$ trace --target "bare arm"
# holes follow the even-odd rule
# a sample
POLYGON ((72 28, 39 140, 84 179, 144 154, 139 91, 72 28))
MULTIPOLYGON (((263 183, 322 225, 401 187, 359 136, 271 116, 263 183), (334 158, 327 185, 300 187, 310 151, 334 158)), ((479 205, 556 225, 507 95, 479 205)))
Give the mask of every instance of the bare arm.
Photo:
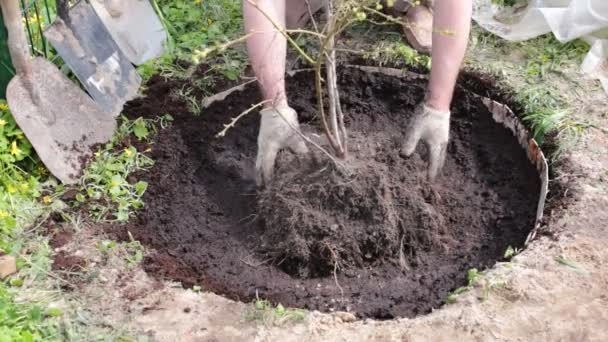
POLYGON ((427 146, 429 151, 429 163, 428 176, 430 180, 434 180, 442 168, 445 160, 449 136, 450 114, 450 107, 457 78, 464 56, 470 31, 472 10, 472 0, 435 0, 434 27, 432 47, 432 66, 430 82, 425 103, 419 107, 406 132, 406 137, 401 152, 405 156, 411 155, 421 139, 427 146))
POLYGON ((247 0, 243 0, 245 28, 247 34, 252 34, 247 40, 247 48, 250 61, 255 74, 257 76, 264 99, 272 101, 265 107, 270 107, 273 105, 286 105, 285 82, 284 78, 285 74, 286 54, 287 43, 285 37, 279 32, 275 28, 272 23, 265 17, 264 13, 271 17, 279 25, 285 26, 285 0, 251 0, 258 4, 259 10, 247 0))
POLYGON ((434 28, 432 50, 432 68, 426 104, 433 109, 444 112, 449 111, 455 85, 459 70, 463 60, 470 32, 472 11, 472 0, 436 0, 434 15, 434 28))

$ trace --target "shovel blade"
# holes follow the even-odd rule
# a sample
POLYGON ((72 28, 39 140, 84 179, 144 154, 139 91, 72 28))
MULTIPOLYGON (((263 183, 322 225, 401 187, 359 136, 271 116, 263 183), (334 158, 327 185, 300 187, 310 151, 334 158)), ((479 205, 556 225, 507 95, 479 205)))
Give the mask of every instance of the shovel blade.
POLYGON ((58 19, 44 31, 44 35, 78 78, 87 91, 103 110, 115 117, 119 115, 125 103, 136 96, 142 81, 135 69, 121 51, 91 6, 85 1, 79 1, 69 12, 71 22, 70 26, 58 19))
POLYGON ((33 86, 37 88, 39 99, 37 104, 33 101, 28 90, 25 86, 21 76, 14 77, 9 84, 7 90, 7 100, 13 116, 35 149, 39 157, 53 175, 64 183, 69 184, 77 182, 87 161, 91 156, 96 145, 107 142, 112 136, 116 126, 115 120, 99 108, 94 101, 57 69, 54 65, 42 58, 36 58, 31 61, 33 86))
POLYGON ((167 39, 167 34, 159 18, 148 0, 130 1, 91 0, 91 4, 98 15, 122 51, 133 64, 140 65, 149 60, 163 55, 165 51, 165 43, 167 39))

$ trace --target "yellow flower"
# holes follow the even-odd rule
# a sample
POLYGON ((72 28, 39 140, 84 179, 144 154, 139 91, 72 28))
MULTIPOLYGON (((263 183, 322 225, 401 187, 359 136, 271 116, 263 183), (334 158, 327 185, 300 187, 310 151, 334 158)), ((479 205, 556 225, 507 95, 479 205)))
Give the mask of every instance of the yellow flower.
POLYGON ((124 152, 127 157, 131 157, 133 154, 132 150, 128 148, 126 148, 125 147, 124 152))
POLYGON ((12 142, 11 147, 11 153, 12 155, 16 155, 22 152, 18 147, 17 145, 17 141, 16 140, 12 142))
POLYGON ((52 201, 51 197, 47 195, 48 196, 44 196, 42 199, 43 203, 46 204, 50 204, 52 201))
POLYGON ((197 4, 201 4, 202 2, 202 0, 194 0, 194 3, 197 4))
POLYGON ((10 193, 14 193, 18 190, 17 189, 14 185, 10 184, 12 185, 8 185, 7 188, 8 192, 10 193))
POLYGON ((0 126, 3 126, 7 124, 7 121, 6 121, 2 119, 0 119, 0 126))
POLYGON ((0 102, 0 111, 8 110, 9 109, 7 104, 3 102, 0 102))
POLYGON ((0 218, 5 218, 9 216, 9 215, 6 211, 0 210, 0 218))
POLYGON ((28 191, 29 189, 29 184, 27 183, 21 183, 19 186, 21 191, 24 192, 28 191))

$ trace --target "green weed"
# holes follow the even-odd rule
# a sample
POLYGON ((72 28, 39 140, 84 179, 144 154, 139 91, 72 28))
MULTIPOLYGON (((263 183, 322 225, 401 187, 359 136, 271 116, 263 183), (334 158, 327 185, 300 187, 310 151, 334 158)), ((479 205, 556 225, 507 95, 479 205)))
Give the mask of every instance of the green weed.
POLYGON ((184 86, 180 88, 176 88, 171 92, 171 96, 177 100, 185 102, 188 107, 189 111, 196 116, 199 116, 202 112, 202 108, 201 101, 193 93, 195 89, 188 85, 184 85, 184 86))
POLYGON ((19 272, 0 283, 0 341, 50 341, 59 340, 60 332, 60 318, 63 314, 63 309, 49 304, 56 299, 58 292, 55 287, 55 282, 51 275, 51 251, 46 238, 24 233, 10 238, 10 249, 3 251, 18 256, 17 263, 19 272), (27 255, 21 253, 25 250, 30 251, 27 255))
POLYGON ((142 261, 143 261, 145 250, 142 244, 134 238, 130 232, 128 231, 129 241, 121 242, 117 242, 113 240, 103 240, 97 243, 97 249, 105 258, 109 258, 111 256, 119 256, 124 259, 128 267, 132 267, 138 265, 142 261))
POLYGON ((5 101, 0 101, 0 233, 9 234, 22 223, 39 214, 41 205, 35 199, 41 195, 41 186, 38 180, 48 174, 41 165, 31 145, 20 128, 19 129, 11 114, 5 101))
MULTIPOLYGON (((184 61, 188 64, 196 65, 200 60, 195 57, 208 49, 217 47, 241 35, 243 31, 241 4, 241 0, 191 1, 158 0, 157 3, 159 12, 171 37, 170 51, 163 57, 140 66, 138 69, 145 80, 157 73, 161 75, 182 78, 187 78, 192 71, 187 68, 182 67, 180 61, 184 61)), ((206 62, 219 74, 229 79, 235 79, 240 76, 246 65, 246 58, 243 50, 223 49, 206 62)))
POLYGON ((508 246, 503 256, 506 259, 510 259, 521 252, 521 249, 519 248, 513 248, 512 246, 508 246))
POLYGON ((562 255, 558 255, 553 259, 560 264, 565 266, 580 274, 588 275, 590 273, 580 265, 574 261, 562 255))
POLYGON ((397 41, 387 42, 381 42, 374 47, 371 51, 367 52, 363 55, 365 59, 373 60, 381 66, 388 64, 397 67, 403 67, 407 66, 416 67, 420 67, 429 70, 431 66, 431 57, 426 55, 420 54, 416 50, 405 44, 401 39, 397 41))
POLYGON ((446 303, 451 304, 456 302, 459 295, 467 291, 473 287, 480 279, 482 274, 475 268, 472 268, 467 271, 467 285, 462 287, 457 288, 449 293, 446 299, 446 303))
POLYGON ((142 244, 138 241, 133 238, 131 232, 128 232, 129 238, 129 242, 122 243, 126 251, 126 257, 127 265, 130 267, 137 265, 143 260, 144 256, 144 248, 142 244))
POLYGON ((45 310, 43 307, 34 304, 17 302, 15 298, 15 293, 9 290, 6 285, 0 283, 0 342, 18 342, 41 341, 48 340, 52 337, 57 335, 57 320, 52 318, 60 316, 56 310, 49 309, 45 310))
POLYGON ((95 153, 95 157, 85 171, 81 181, 81 188, 85 190, 76 195, 76 200, 83 205, 87 205, 92 216, 97 220, 104 220, 126 222, 136 209, 142 208, 144 204, 141 199, 147 188, 147 183, 142 181, 133 182, 128 180, 129 175, 134 172, 147 169, 153 165, 153 161, 133 145, 124 145, 123 141, 132 133, 138 140, 146 140, 154 128, 154 124, 141 118, 134 121, 124 119, 114 139, 101 150, 95 153))
POLYGON ((564 44, 559 42, 551 35, 546 35, 523 42, 508 42, 497 37, 478 27, 474 27, 471 46, 467 62, 499 76, 517 89, 516 101, 524 106, 522 116, 523 121, 531 130, 534 138, 541 144, 545 143, 548 137, 555 138, 551 141, 557 145, 551 157, 555 159, 579 141, 586 129, 594 126, 573 118, 573 102, 559 85, 565 85, 574 88, 579 87, 563 70, 578 67, 589 47, 584 41, 575 41, 564 44))
POLYGON ((306 318, 306 313, 304 310, 287 308, 280 304, 274 306, 270 301, 258 298, 253 302, 253 307, 248 316, 248 319, 257 321, 261 321, 267 324, 281 324, 288 322, 300 321, 306 318))

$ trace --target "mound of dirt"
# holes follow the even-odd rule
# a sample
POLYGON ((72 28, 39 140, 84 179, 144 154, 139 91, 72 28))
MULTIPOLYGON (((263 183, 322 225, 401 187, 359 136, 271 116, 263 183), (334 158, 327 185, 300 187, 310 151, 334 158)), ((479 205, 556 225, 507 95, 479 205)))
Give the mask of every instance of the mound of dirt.
MULTIPOLYGON (((507 247, 521 247, 533 226, 540 185, 537 174, 510 131, 495 123, 481 101, 466 91, 457 91, 452 112, 451 135, 444 172, 432 185, 426 182, 425 149, 421 146, 410 159, 401 158, 398 154, 404 131, 416 105, 424 98, 425 79, 406 80, 354 70, 342 70, 340 82, 343 107, 352 139, 350 143, 355 177, 344 177, 327 163, 313 164, 297 160, 286 151, 279 156, 274 189, 260 195, 256 192, 253 175, 259 117, 253 114, 246 116, 221 139, 215 136, 230 119, 261 100, 254 86, 243 93, 235 93, 196 116, 189 113, 187 104, 172 100, 168 95, 173 87, 184 87, 182 83, 154 78, 148 86, 148 97, 131 102, 124 111, 134 116, 170 113, 175 119, 172 127, 160 131, 152 150, 155 166, 143 177, 150 184, 144 197, 145 207, 132 225, 114 228, 127 239, 126 232, 156 252, 145 258, 144 267, 152 274, 244 301, 264 298, 285 306, 324 311, 351 311, 362 317, 387 318, 419 315, 440 307, 450 291, 466 284, 466 271, 471 268, 485 269, 502 258, 507 247), (298 171, 298 167, 314 169, 298 171)), ((298 111, 301 123, 315 128, 316 106, 312 74, 300 73, 287 81, 291 105, 298 111)))
POLYGON ((279 267, 290 274, 304 278, 328 276, 334 272, 353 267, 363 267, 367 264, 389 260, 397 260, 405 269, 418 252, 435 248, 440 249, 451 240, 447 239, 444 215, 435 209, 443 204, 425 178, 407 177, 416 168, 424 168, 420 159, 405 160, 398 155, 399 146, 378 146, 374 140, 359 134, 349 137, 357 148, 342 167, 329 160, 321 165, 313 161, 322 159, 324 154, 313 150, 314 158, 306 158, 304 164, 292 155, 284 154, 275 181, 258 196, 258 213, 264 227, 261 246, 279 267))

